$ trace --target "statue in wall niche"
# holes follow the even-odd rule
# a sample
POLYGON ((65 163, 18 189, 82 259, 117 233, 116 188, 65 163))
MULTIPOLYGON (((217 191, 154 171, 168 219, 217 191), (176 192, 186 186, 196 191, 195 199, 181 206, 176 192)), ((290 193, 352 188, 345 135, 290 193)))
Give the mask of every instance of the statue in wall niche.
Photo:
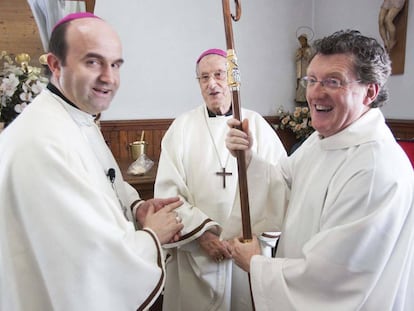
POLYGON ((384 0, 383 4, 381 5, 378 22, 379 24, 379 29, 380 35, 384 43, 384 47, 385 47, 389 53, 397 43, 396 34, 396 27, 394 23, 394 20, 398 14, 404 6, 406 0, 384 0))
MULTIPOLYGON (((302 33, 297 37, 300 44, 300 47, 296 51, 295 62, 296 60, 296 88, 295 103, 306 103, 306 89, 301 85, 300 80, 302 77, 306 76, 306 71, 309 64, 310 59, 311 55, 311 48, 308 41, 308 34, 302 33)), ((311 29, 307 27, 302 27, 297 30, 302 28, 311 29)), ((312 32, 312 38, 313 36, 313 30, 312 32)))

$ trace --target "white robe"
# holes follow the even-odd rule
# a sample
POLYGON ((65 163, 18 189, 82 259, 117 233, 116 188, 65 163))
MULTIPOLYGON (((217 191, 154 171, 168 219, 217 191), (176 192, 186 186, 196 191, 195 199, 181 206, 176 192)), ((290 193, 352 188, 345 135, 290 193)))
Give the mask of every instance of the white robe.
MULTIPOLYGON (((225 145, 225 137, 229 129, 226 123, 230 116, 208 117, 205 104, 177 118, 166 133, 162 141, 162 149, 155 186, 155 197, 166 197, 178 195, 184 200, 184 205, 177 210, 184 223, 181 240, 177 243, 166 245, 170 248, 171 256, 167 261, 167 277, 164 295, 164 311, 217 310, 250 310, 250 295, 248 285, 247 274, 238 269, 243 274, 232 275, 232 260, 226 260, 218 264, 207 257, 196 239, 209 229, 220 232, 230 213, 236 195, 237 183, 237 160, 230 155, 225 145), (226 176, 226 188, 223 188, 223 177, 215 175, 227 161, 226 172, 232 172, 231 176, 226 176), (232 296, 236 301, 231 302, 231 289, 235 289, 237 284, 243 292, 232 296), (219 162, 206 122, 208 123, 221 159, 219 162), (232 287, 232 277, 242 277, 232 287), (236 302, 241 303, 235 307, 236 302)), ((254 151, 260 156, 274 163, 286 155, 282 144, 272 128, 260 115, 252 111, 242 109, 242 116, 249 119, 250 128, 255 137, 254 151)), ((238 227, 237 237, 241 234, 241 226, 238 227)))
MULTIPOLYGON (((257 187, 250 187, 253 213, 252 220, 256 231, 281 229, 282 233, 275 259, 271 259, 260 256, 253 256, 251 263, 252 286, 257 310, 316 310, 320 311, 379 310, 414 310, 414 175, 408 159, 390 132, 379 109, 372 109, 350 126, 329 138, 321 139, 316 131, 290 158, 273 167, 259 159, 252 159, 248 169, 248 181, 257 187)), ((237 225, 239 216, 236 209, 231 218, 237 225)))
POLYGON ((123 310, 128 311, 148 308, 162 291, 165 275, 164 263, 161 245, 153 232, 149 229, 136 231, 133 223, 125 218, 120 203, 106 175, 109 168, 115 168, 115 185, 120 199, 131 217, 130 207, 139 197, 138 193, 123 181, 121 173, 98 128, 93 121, 93 117, 69 105, 48 90, 44 90, 0 136, 0 310, 11 311, 29 310, 34 311, 61 310, 123 310))

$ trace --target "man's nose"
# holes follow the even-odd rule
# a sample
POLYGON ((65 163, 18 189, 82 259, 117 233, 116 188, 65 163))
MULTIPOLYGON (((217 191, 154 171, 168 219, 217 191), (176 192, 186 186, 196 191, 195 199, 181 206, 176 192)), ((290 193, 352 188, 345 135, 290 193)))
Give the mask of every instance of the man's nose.
POLYGON ((103 82, 110 83, 114 83, 116 78, 116 74, 114 73, 113 68, 109 65, 107 65, 102 67, 102 72, 101 70, 100 78, 103 82))

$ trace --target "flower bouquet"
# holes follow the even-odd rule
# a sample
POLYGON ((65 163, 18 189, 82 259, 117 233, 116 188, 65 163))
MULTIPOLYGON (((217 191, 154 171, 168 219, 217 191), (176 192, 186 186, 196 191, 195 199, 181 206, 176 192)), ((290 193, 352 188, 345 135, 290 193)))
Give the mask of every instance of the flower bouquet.
POLYGON ((10 124, 41 91, 48 84, 48 78, 43 75, 43 68, 29 66, 30 56, 24 53, 17 55, 14 61, 7 52, 3 51, 0 54, 0 122, 4 122, 4 126, 10 124))
POLYGON ((313 133, 314 129, 312 126, 310 112, 308 107, 296 107, 293 113, 287 112, 282 109, 279 109, 278 114, 280 121, 279 125, 275 125, 276 129, 289 129, 295 134, 296 138, 301 140, 305 139, 313 133))

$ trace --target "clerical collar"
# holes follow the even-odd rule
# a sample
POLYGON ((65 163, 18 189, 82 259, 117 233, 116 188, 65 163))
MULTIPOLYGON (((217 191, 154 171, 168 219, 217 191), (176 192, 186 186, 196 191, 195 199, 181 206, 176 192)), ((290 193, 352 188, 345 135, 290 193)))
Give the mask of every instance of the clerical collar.
POLYGON ((49 82, 47 86, 47 89, 64 100, 66 102, 77 109, 81 110, 75 105, 75 104, 65 97, 61 91, 55 86, 51 83, 49 82))
MULTIPOLYGON (((215 113, 210 110, 206 107, 207 108, 208 116, 211 117, 224 116, 219 114, 217 114, 215 113)), ((232 114, 232 106, 230 106, 230 108, 224 115, 225 116, 231 116, 232 114)))

